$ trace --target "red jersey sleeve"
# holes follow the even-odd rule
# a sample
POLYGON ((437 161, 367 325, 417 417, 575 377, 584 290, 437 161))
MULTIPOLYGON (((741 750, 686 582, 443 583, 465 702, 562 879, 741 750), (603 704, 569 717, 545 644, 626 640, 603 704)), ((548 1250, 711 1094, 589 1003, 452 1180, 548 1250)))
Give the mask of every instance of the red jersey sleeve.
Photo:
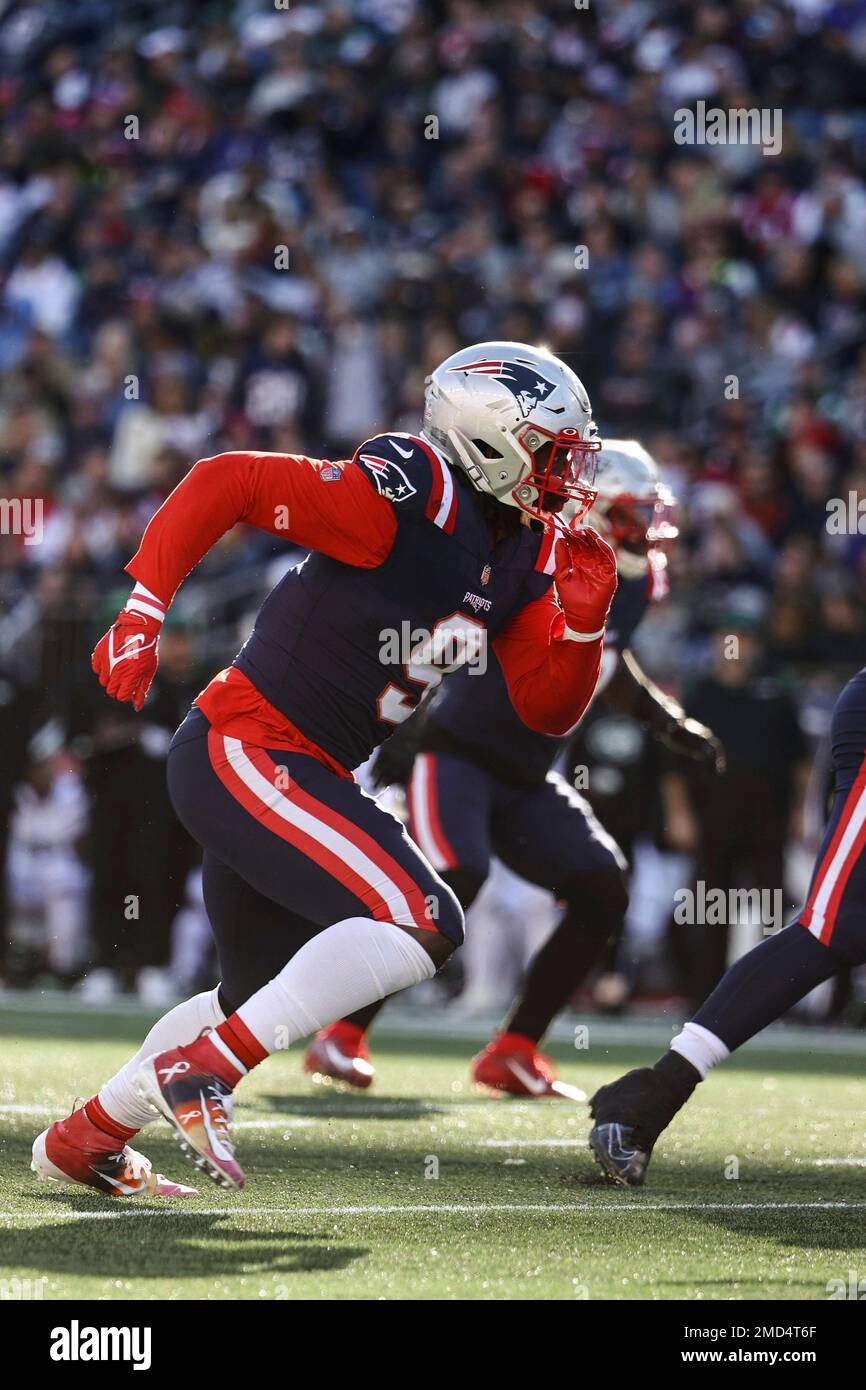
POLYGON ((283 539, 361 568, 375 568, 388 556, 397 530, 392 505, 372 490, 366 477, 355 463, 322 461, 301 456, 251 452, 230 452, 197 461, 147 524, 138 551, 125 569, 168 605, 182 581, 218 540, 238 522, 248 523, 283 539))
POLYGON ((594 693, 599 676, 603 644, 602 637, 588 643, 564 638, 565 617, 551 587, 544 595, 526 604, 494 640, 494 650, 500 662, 513 706, 525 724, 537 732, 560 736, 568 732, 583 715, 594 693))

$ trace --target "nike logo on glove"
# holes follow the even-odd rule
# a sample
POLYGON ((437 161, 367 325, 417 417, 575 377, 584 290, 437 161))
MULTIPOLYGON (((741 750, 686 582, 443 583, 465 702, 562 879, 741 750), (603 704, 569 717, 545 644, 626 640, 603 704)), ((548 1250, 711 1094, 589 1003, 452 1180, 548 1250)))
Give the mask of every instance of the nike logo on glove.
POLYGON ((109 635, 108 652, 109 668, 110 672, 122 659, 135 659, 143 652, 156 646, 156 638, 146 644, 146 633, 135 634, 128 638, 120 650, 114 651, 114 630, 112 629, 109 635))

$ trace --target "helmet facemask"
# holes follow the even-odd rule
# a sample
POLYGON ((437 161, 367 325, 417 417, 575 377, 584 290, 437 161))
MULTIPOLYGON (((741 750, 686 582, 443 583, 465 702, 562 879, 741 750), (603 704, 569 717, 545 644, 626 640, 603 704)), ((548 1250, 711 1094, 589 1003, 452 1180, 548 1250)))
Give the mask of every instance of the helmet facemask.
POLYGON ((597 454, 602 446, 599 439, 583 440, 577 428, 569 427, 553 434, 534 423, 525 427, 518 436, 531 460, 530 470, 511 492, 517 505, 535 519, 545 522, 562 511, 567 504, 574 523, 578 524, 594 504, 597 494, 594 484, 597 454))
POLYGON ((678 536, 678 529, 673 523, 675 500, 667 489, 660 485, 654 494, 640 497, 632 494, 623 493, 599 503, 597 509, 603 516, 603 524, 600 528, 616 552, 620 571, 626 576, 646 572, 648 560, 653 551, 663 551, 668 543, 678 536))

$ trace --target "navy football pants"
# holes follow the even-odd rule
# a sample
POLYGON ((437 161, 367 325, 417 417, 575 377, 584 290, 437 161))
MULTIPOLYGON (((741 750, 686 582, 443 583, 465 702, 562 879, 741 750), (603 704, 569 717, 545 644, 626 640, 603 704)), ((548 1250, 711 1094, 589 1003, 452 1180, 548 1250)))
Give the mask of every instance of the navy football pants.
POLYGON ((532 883, 557 894, 573 874, 598 871, 620 874, 628 867, 621 850, 596 818, 588 802, 558 774, 552 772, 537 788, 513 789, 467 759, 452 754, 425 752, 415 758, 408 791, 410 830, 436 871, 469 870, 482 881, 488 875, 491 855, 496 854, 509 869, 532 883))
POLYGON ((462 941, 463 914, 453 893, 431 868, 399 822, 351 780, 337 776, 312 756, 281 750, 267 750, 217 733, 198 709, 192 710, 173 738, 167 762, 168 789, 178 817, 204 850, 203 881, 205 903, 217 946, 225 1001, 235 1008, 279 972, 300 947, 324 928, 349 917, 361 916, 438 931, 457 945, 462 941))

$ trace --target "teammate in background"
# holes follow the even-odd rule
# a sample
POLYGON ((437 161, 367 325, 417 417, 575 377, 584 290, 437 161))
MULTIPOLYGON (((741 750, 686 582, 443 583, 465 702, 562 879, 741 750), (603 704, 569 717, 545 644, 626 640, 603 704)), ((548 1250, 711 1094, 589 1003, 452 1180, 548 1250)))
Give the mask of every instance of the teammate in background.
MULTIPOLYGON (((624 856, 569 781, 551 766, 563 751, 563 741, 533 732, 516 717, 500 670, 494 665, 483 676, 465 669, 446 682, 423 723, 408 790, 410 829, 417 843, 467 910, 484 884, 493 853, 518 875, 552 892, 565 908, 561 920, 531 963, 522 990, 501 1031, 471 1065, 474 1081, 529 1098, 550 1095, 584 1099, 557 1079, 551 1063, 537 1049, 550 1024, 621 931, 628 902, 624 856)), ((710 731, 691 719, 647 678, 627 647, 650 602, 668 592, 664 542, 677 534, 667 517, 674 500, 660 482, 655 462, 638 442, 606 441, 595 473, 598 497, 587 519, 609 542, 616 553, 619 582, 608 622, 601 677, 597 688, 612 705, 635 718, 676 753, 718 764, 720 748, 710 731)), ((365 1088, 374 1078, 365 1035, 384 1001, 379 1001, 322 1031, 308 1050, 305 1068, 365 1088)))
POLYGON ((590 1102, 595 1123, 590 1136, 590 1148, 604 1171, 622 1185, 642 1186, 656 1141, 713 1066, 792 1008, 814 988, 845 968, 866 964, 866 668, 845 685, 836 704, 831 725, 834 799, 804 907, 790 925, 764 940, 734 964, 655 1066, 636 1069, 600 1089, 590 1102))
POLYGON ((587 394, 574 372, 547 352, 503 341, 463 349, 441 364, 428 381, 422 434, 382 434, 363 443, 349 463, 263 453, 226 453, 196 463, 152 519, 128 568, 136 583, 125 609, 94 651, 93 666, 108 693, 141 709, 156 669, 160 625, 179 584, 222 535, 243 520, 311 551, 273 588, 235 662, 207 685, 172 741, 166 773, 177 816, 203 848, 203 891, 220 961, 221 986, 179 1005, 155 1025, 132 1060, 81 1108, 40 1135, 33 1145, 33 1168, 42 1177, 78 1182, 111 1194, 182 1194, 189 1190, 162 1178, 129 1144, 156 1111, 168 1121, 185 1152, 216 1182, 232 1188, 245 1182, 230 1139, 230 1095, 243 1076, 272 1052, 377 999, 431 977, 462 941, 463 915, 457 899, 394 819, 359 788, 351 774, 451 669, 495 655, 517 714, 540 732, 564 734, 586 707, 599 677, 605 621, 616 584, 615 556, 595 531, 571 532, 556 515, 570 502, 580 520, 595 500, 592 478, 599 443, 587 394))

